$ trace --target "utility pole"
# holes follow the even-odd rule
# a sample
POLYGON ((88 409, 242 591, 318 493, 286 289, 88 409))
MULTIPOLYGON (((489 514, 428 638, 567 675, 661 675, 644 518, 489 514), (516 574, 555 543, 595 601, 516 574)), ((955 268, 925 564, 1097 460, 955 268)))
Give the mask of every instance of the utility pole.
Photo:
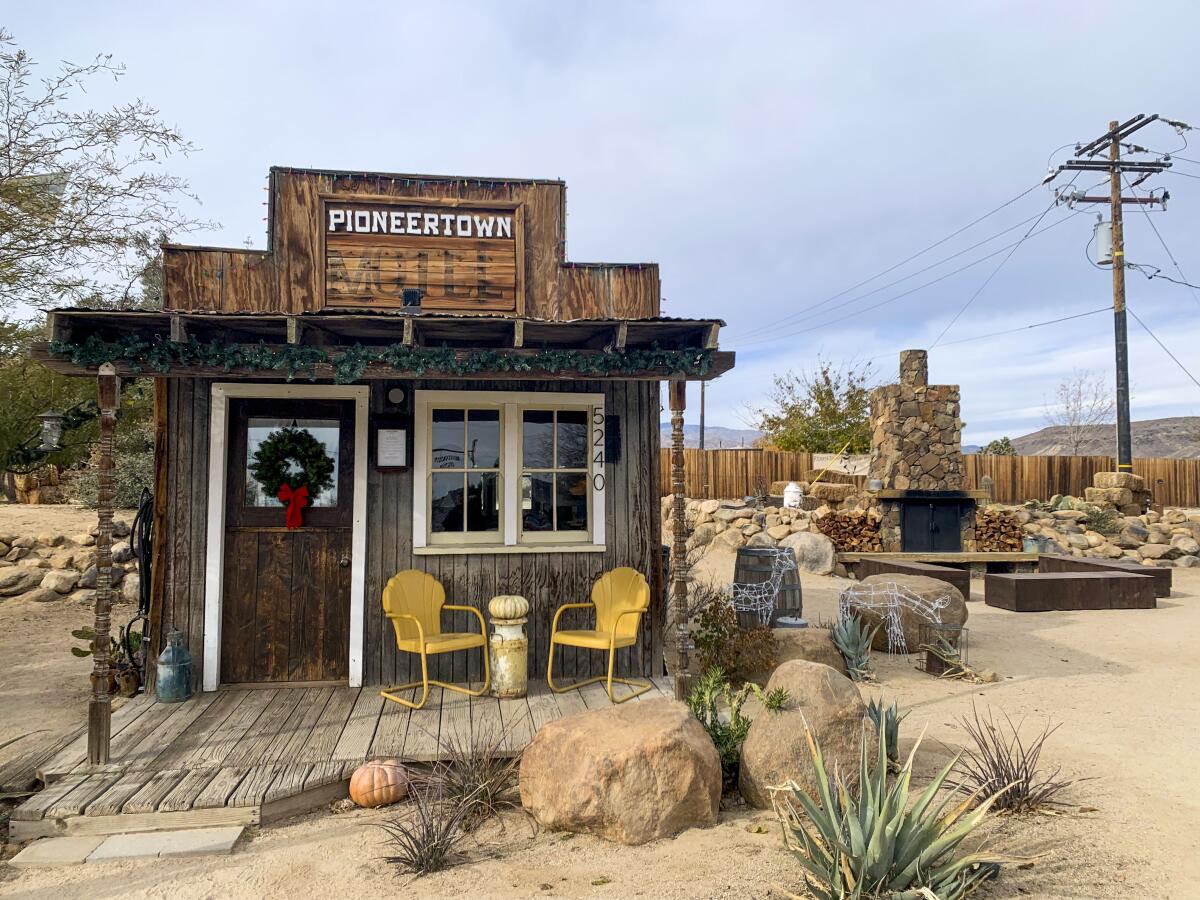
POLYGON ((1117 136, 1118 122, 1114 120, 1109 123, 1110 142, 1109 159, 1112 166, 1110 177, 1110 207, 1113 247, 1112 273, 1116 375, 1115 380, 1116 393, 1117 471, 1132 472, 1132 454, 1129 391, 1127 326, 1125 284, 1125 272, 1120 163, 1120 140, 1117 136))
POLYGON ((1132 471, 1125 277, 1126 267, 1123 230, 1123 204, 1165 204, 1166 197, 1122 197, 1121 189, 1123 174, 1127 172, 1141 174, 1135 185, 1171 166, 1168 160, 1121 160, 1121 142, 1135 132, 1159 119, 1157 114, 1149 116, 1140 114, 1125 122, 1111 121, 1105 134, 1085 145, 1077 145, 1073 159, 1061 165, 1047 176, 1047 183, 1063 170, 1107 173, 1110 188, 1108 196, 1089 196, 1080 192, 1059 192, 1058 200, 1072 206, 1078 203, 1107 203, 1110 208, 1112 235, 1112 270, 1115 358, 1117 465, 1118 471, 1128 472, 1132 471), (1106 148, 1108 152, 1107 160, 1094 158, 1106 148))

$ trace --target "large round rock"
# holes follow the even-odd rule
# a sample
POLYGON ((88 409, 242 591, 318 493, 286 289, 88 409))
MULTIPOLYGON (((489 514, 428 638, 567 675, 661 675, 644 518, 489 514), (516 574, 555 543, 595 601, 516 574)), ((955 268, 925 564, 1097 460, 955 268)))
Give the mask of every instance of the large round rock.
MULTIPOLYGON (((830 629, 821 627, 808 627, 806 628, 776 628, 772 630, 776 641, 776 666, 795 659, 811 661, 826 665, 843 675, 848 674, 844 658, 833 643, 830 629)), ((769 679, 775 668, 765 671, 749 673, 746 679, 762 685, 769 679)))
POLYGON ((803 660, 791 660, 779 666, 768 681, 767 690, 784 687, 792 699, 785 709, 776 712, 761 710, 754 717, 741 751, 739 790, 748 803, 763 809, 771 807, 770 787, 792 781, 816 797, 817 785, 805 729, 811 729, 821 748, 828 774, 832 776, 835 766, 851 784, 858 784, 860 745, 866 709, 856 686, 847 678, 828 666, 803 660))
POLYGON ((806 531, 793 533, 781 541, 779 546, 791 549, 795 554, 799 571, 820 575, 828 575, 832 573, 836 562, 836 548, 832 540, 823 534, 806 531))
POLYGON ((690 827, 715 825, 721 793, 722 779, 719 756, 709 736, 683 703, 663 699, 629 703, 574 715, 544 725, 522 755, 519 777, 521 803, 543 827, 552 830, 590 833, 620 843, 634 845, 677 833, 690 827))
MULTIPOLYGON (((862 585, 883 585, 894 583, 919 599, 925 606, 944 601, 945 605, 936 610, 938 618, 934 619, 908 604, 900 604, 899 617, 907 648, 910 653, 916 653, 920 643, 920 625, 930 621, 938 621, 944 624, 965 625, 968 615, 967 606, 961 592, 950 583, 929 577, 894 573, 886 573, 867 577, 862 581, 862 585)), ((856 614, 871 628, 878 626, 872 644, 873 650, 888 651, 888 636, 882 625, 887 609, 877 606, 873 608, 858 608, 856 614)), ((882 602, 881 596, 876 602, 882 602)))

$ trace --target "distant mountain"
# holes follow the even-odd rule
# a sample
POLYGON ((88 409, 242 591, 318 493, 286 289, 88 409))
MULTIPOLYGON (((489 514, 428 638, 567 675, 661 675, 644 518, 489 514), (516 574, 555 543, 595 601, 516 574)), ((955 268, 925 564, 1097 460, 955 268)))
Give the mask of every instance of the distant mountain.
MULTIPOLYGON (((751 448, 756 440, 761 437, 761 433, 753 429, 739 429, 705 424, 705 443, 707 449, 751 448)), ((684 429, 685 446, 694 448, 699 446, 699 426, 695 424, 685 424, 684 429)), ((662 446, 666 447, 670 445, 671 437, 671 427, 669 422, 662 422, 660 428, 662 446)))
MULTIPOLYGON (((1200 417, 1172 417, 1168 418, 1131 422, 1133 457, 1170 458, 1200 458, 1200 417)), ((1066 428, 1054 425, 1012 440, 1014 447, 1019 455, 1064 455, 1071 452, 1065 441, 1066 428)), ((1090 426, 1086 441, 1079 451, 1080 455, 1115 455, 1115 425, 1090 426)))

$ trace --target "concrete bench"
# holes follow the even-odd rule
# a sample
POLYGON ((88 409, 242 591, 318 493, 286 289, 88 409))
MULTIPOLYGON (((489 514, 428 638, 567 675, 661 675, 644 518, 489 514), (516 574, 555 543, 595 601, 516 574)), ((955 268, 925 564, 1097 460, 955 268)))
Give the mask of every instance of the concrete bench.
POLYGON ((857 564, 856 575, 860 581, 872 575, 893 574, 916 575, 928 577, 947 582, 959 590, 965 600, 970 601, 970 570, 909 560, 875 559, 865 556, 857 564))
POLYGON ((1038 572, 1080 572, 1115 571, 1149 577, 1154 581, 1155 597, 1170 597, 1172 582, 1172 569, 1168 567, 1146 566, 1133 561, 1101 559, 1055 554, 1042 554, 1039 559, 1038 572))
POLYGON ((1137 574, 1106 572, 1068 572, 1017 574, 988 574, 985 578, 985 603, 990 606, 1017 612, 1062 611, 1105 609, 1156 609, 1153 580, 1137 574))

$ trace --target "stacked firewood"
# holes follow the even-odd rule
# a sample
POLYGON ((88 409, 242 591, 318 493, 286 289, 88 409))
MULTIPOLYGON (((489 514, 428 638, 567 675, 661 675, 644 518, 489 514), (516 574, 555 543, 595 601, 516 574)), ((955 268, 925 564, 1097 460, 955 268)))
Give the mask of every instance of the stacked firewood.
POLYGON ((1022 526, 1011 512, 982 507, 977 510, 975 528, 976 546, 979 551, 1021 551, 1023 544, 1023 533, 1022 526))
POLYGON ((828 513, 814 520, 817 529, 831 539, 839 552, 877 552, 881 550, 878 520, 864 510, 852 510, 828 513))

